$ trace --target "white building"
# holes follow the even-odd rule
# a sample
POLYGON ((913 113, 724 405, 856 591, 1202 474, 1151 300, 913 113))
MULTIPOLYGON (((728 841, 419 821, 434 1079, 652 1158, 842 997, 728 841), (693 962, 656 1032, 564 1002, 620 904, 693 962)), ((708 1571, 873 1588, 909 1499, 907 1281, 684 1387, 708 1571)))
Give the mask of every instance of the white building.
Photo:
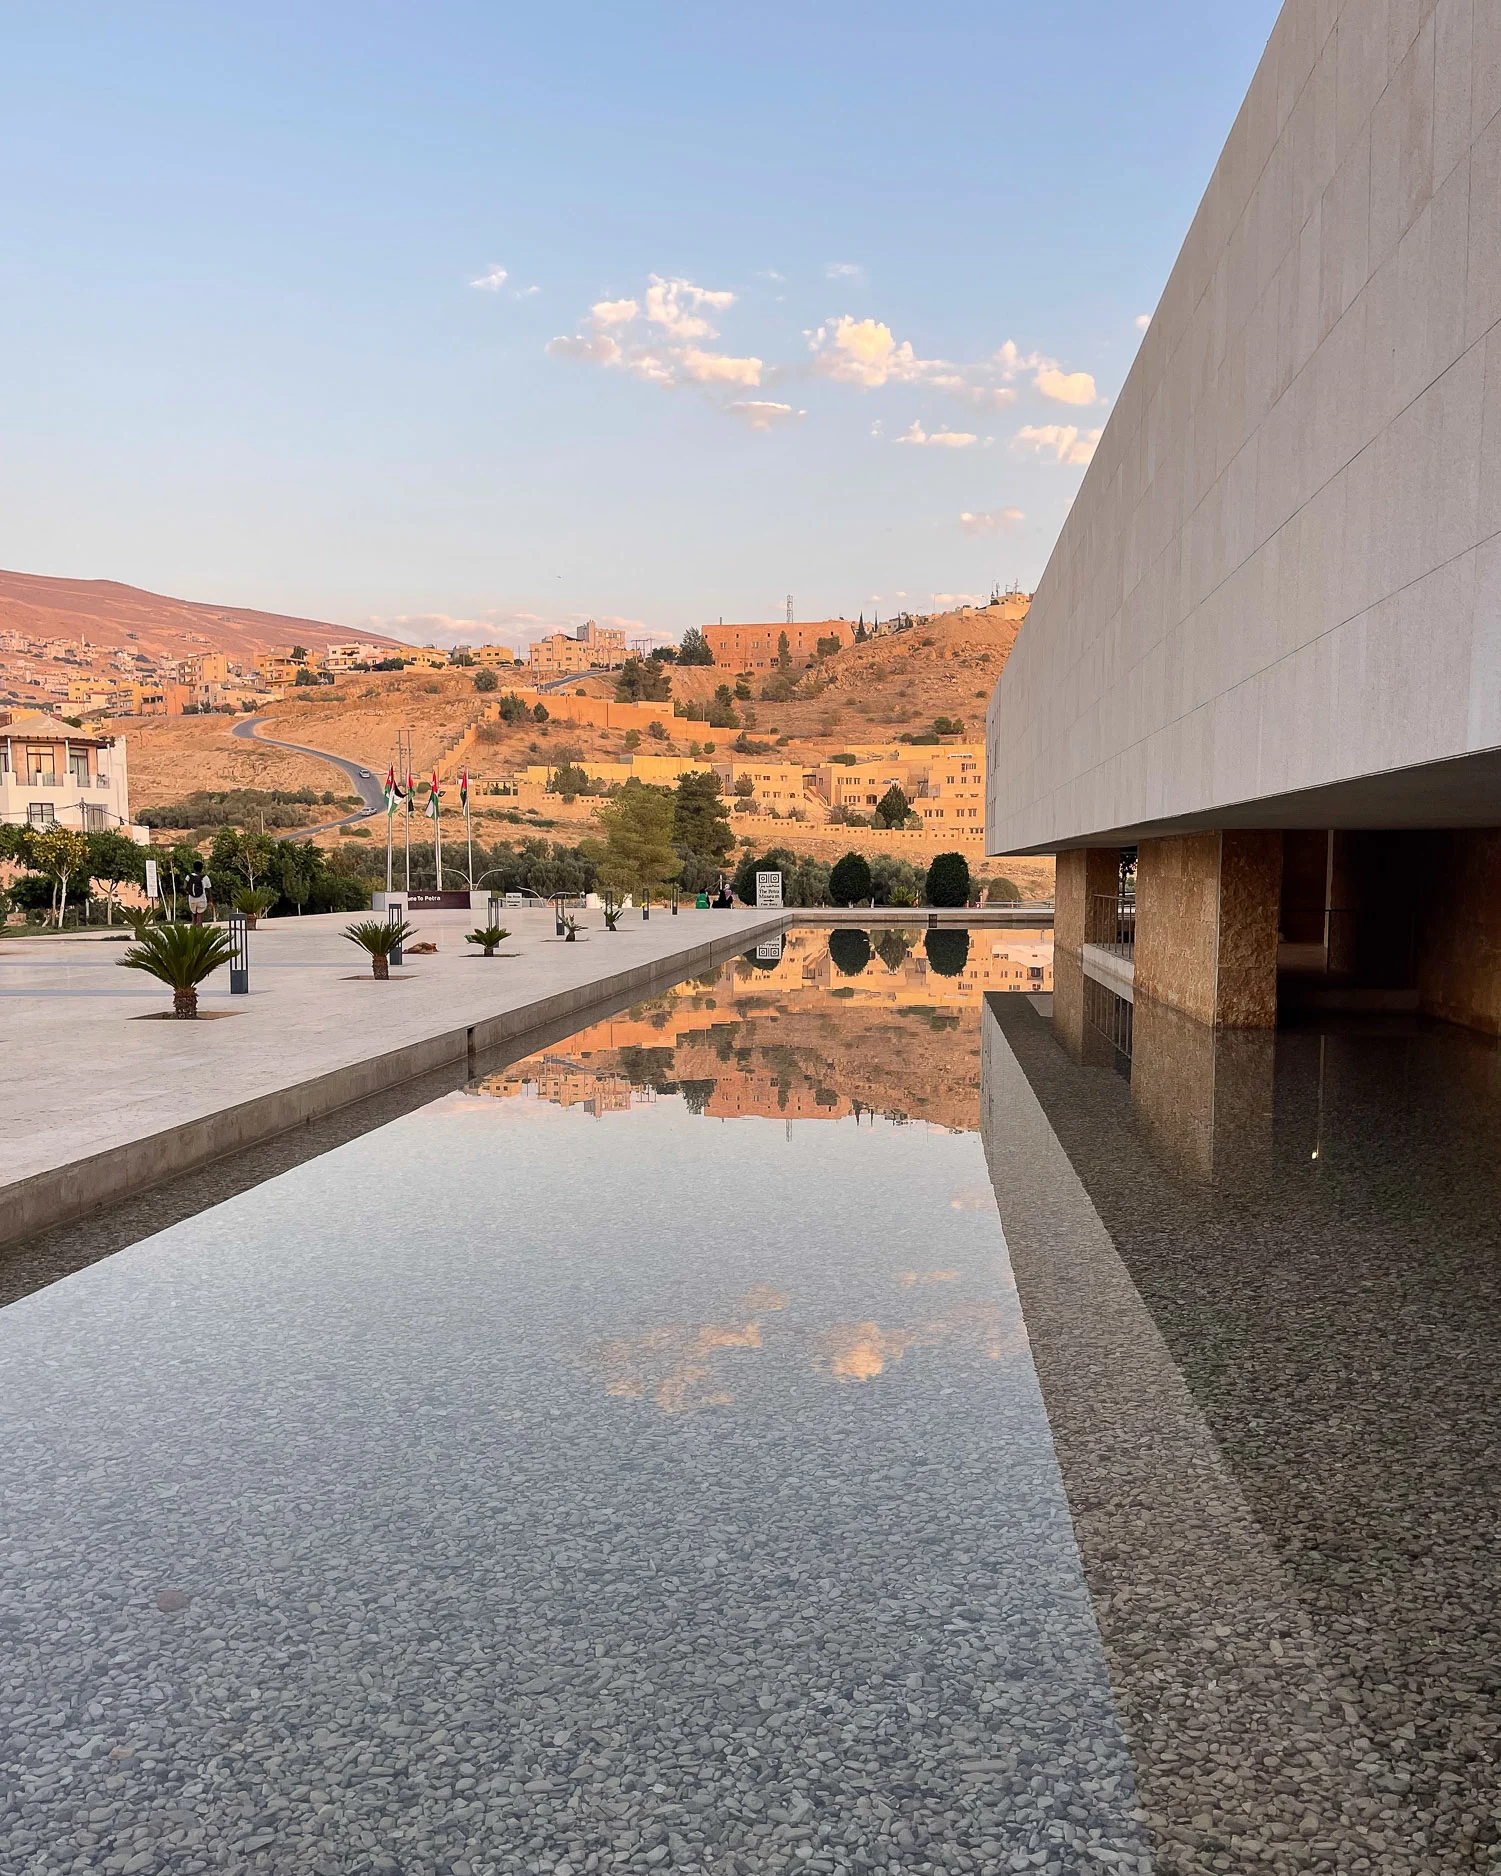
POLYGON ((0 712, 0 821, 28 826, 39 831, 60 826, 83 832, 110 829, 121 831, 141 845, 149 843, 148 828, 132 824, 129 815, 126 744, 123 739, 76 729, 41 711, 0 712))

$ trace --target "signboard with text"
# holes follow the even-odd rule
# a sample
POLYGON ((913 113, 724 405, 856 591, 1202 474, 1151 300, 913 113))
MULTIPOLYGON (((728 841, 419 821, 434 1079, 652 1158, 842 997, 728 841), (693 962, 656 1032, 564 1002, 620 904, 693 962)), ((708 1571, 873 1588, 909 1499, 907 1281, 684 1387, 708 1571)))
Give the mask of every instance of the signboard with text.
POLYGON ((756 903, 758 909, 783 909, 783 876, 780 870, 756 872, 756 903))

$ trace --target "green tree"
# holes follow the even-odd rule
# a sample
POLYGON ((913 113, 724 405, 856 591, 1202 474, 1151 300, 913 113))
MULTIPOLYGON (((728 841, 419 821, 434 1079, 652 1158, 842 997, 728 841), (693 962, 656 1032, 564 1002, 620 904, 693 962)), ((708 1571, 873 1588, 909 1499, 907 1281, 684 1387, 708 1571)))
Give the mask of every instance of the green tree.
POLYGON ((1003 876, 989 881, 987 898, 990 903, 1021 903, 1022 893, 1017 884, 1008 877, 1003 876))
POLYGON ((929 867, 925 884, 925 895, 928 905, 938 907, 961 907, 967 905, 971 890, 971 879, 967 860, 962 852, 946 852, 936 856, 929 867))
POLYGON ((723 817, 722 795, 719 778, 712 770, 688 772, 680 777, 676 787, 674 804, 673 839, 683 857, 694 856, 719 861, 733 845, 733 834, 729 821, 723 817))
POLYGON ((939 976, 958 977, 968 963, 970 936, 967 930, 951 928, 935 928, 925 934, 925 952, 930 970, 939 976))
POLYGON ((89 877, 104 888, 107 910, 107 920, 111 925, 119 888, 124 883, 145 884, 145 851, 128 837, 113 829, 97 830, 87 836, 88 848, 87 867, 89 877))
POLYGON ((831 933, 829 940, 829 953, 831 960, 843 976, 859 975, 869 963, 872 953, 868 934, 862 929, 842 928, 831 933))
POLYGON ((899 930, 889 929, 882 933, 874 948, 888 969, 895 974, 910 952, 911 944, 907 935, 899 930))
POLYGON ((666 667, 660 663, 634 656, 625 660, 616 682, 616 700, 626 702, 667 702, 671 691, 671 677, 666 667))
POLYGON ((690 628, 684 633, 677 655, 678 665, 712 666, 715 662, 712 650, 705 634, 698 628, 690 628))
POLYGON ((911 862, 894 855, 883 853, 874 856, 871 865, 873 895, 877 905, 913 906, 917 904, 923 888, 923 876, 911 862))
POLYGON ((874 811, 873 820, 876 824, 890 828, 902 827, 911 811, 910 801, 899 784, 893 784, 882 797, 874 811))
POLYGON ((31 864, 53 883, 52 912, 60 929, 65 916, 70 882, 80 874, 85 874, 88 860, 88 842, 83 834, 60 826, 33 834, 31 841, 31 864))
POLYGON ((473 680, 475 691, 482 693, 494 692, 498 686, 498 678, 493 670, 486 668, 482 668, 477 671, 473 680))
POLYGON ((279 841, 276 870, 282 895, 294 905, 300 917, 312 894, 319 870, 319 851, 309 842, 279 841))
POLYGON ((872 877, 870 865, 862 854, 850 850, 833 867, 829 881, 831 895, 836 905, 847 906, 868 903, 872 895, 872 877))
POLYGON ((599 870, 602 882, 614 892, 642 895, 659 892, 679 874, 682 864, 673 846, 675 796, 664 789, 650 787, 631 777, 597 818, 605 839, 605 856, 599 870))
POLYGON ((299 665, 305 664, 308 656, 307 648, 299 644, 295 644, 292 648, 290 654, 290 661, 299 665))
POLYGON ((784 630, 779 636, 777 652, 777 662, 779 670, 785 674, 790 671, 792 663, 789 636, 784 630))
POLYGON ((318 684, 319 678, 316 672, 306 665, 302 665, 297 671, 295 679, 295 687, 312 687, 318 684))
POLYGON ((540 725, 549 721, 550 713, 544 704, 539 701, 532 707, 531 714, 533 720, 540 725))

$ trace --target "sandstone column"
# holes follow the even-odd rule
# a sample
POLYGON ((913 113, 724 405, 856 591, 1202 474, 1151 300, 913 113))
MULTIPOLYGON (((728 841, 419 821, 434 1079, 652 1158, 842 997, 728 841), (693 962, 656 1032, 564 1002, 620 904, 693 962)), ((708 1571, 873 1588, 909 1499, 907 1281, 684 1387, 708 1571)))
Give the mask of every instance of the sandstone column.
POLYGON ((1142 842, 1139 848, 1136 891, 1135 991, 1215 1027, 1274 1028, 1277 1010, 1277 951, 1282 859, 1280 831, 1225 830, 1142 842))
POLYGON ((1093 933, 1091 922, 1091 899, 1100 896, 1116 897, 1119 887, 1119 848, 1079 848, 1059 852, 1056 857, 1054 948, 1078 955, 1093 933))

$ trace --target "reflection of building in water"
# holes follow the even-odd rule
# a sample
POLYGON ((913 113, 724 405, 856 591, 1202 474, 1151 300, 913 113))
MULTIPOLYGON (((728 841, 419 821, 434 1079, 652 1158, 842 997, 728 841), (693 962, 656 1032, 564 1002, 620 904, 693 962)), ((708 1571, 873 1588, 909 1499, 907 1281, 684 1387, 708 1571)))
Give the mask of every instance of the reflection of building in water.
POLYGON ((761 1071, 728 1075, 718 1080, 703 1110, 710 1118, 732 1118, 752 1115, 780 1119, 839 1119, 854 1111, 851 1101, 829 1089, 798 1083, 792 1078, 761 1071))
POLYGON ((693 1112, 712 1118, 839 1119, 865 1111, 973 1128, 978 1079, 976 1016, 986 993, 1052 989, 1051 943, 1043 929, 942 931, 950 951, 938 963, 963 961, 953 976, 929 963, 923 926, 841 933, 854 943, 840 961, 865 960, 853 976, 831 961, 829 932, 807 927, 787 932, 778 958, 739 957, 724 968, 580 1031, 559 1045, 474 1084, 473 1092, 505 1098, 523 1095, 602 1116, 666 1094, 681 1094, 693 1112))
POLYGON ((1501 1326, 1501 1057, 1491 1043, 1407 1021, 1266 1034, 1226 1034, 1136 998, 1129 1083, 1090 1037, 1072 975, 1060 966, 1051 1025, 1028 999, 995 998, 982 1017, 982 1133, 1087 1580, 1163 1871, 1308 1867, 1308 1845, 1326 1869, 1419 1872, 1481 1867, 1480 1821, 1497 1813, 1501 1718, 1494 1696, 1501 1627, 1494 1591, 1495 1462, 1501 1431, 1494 1353, 1501 1326))

